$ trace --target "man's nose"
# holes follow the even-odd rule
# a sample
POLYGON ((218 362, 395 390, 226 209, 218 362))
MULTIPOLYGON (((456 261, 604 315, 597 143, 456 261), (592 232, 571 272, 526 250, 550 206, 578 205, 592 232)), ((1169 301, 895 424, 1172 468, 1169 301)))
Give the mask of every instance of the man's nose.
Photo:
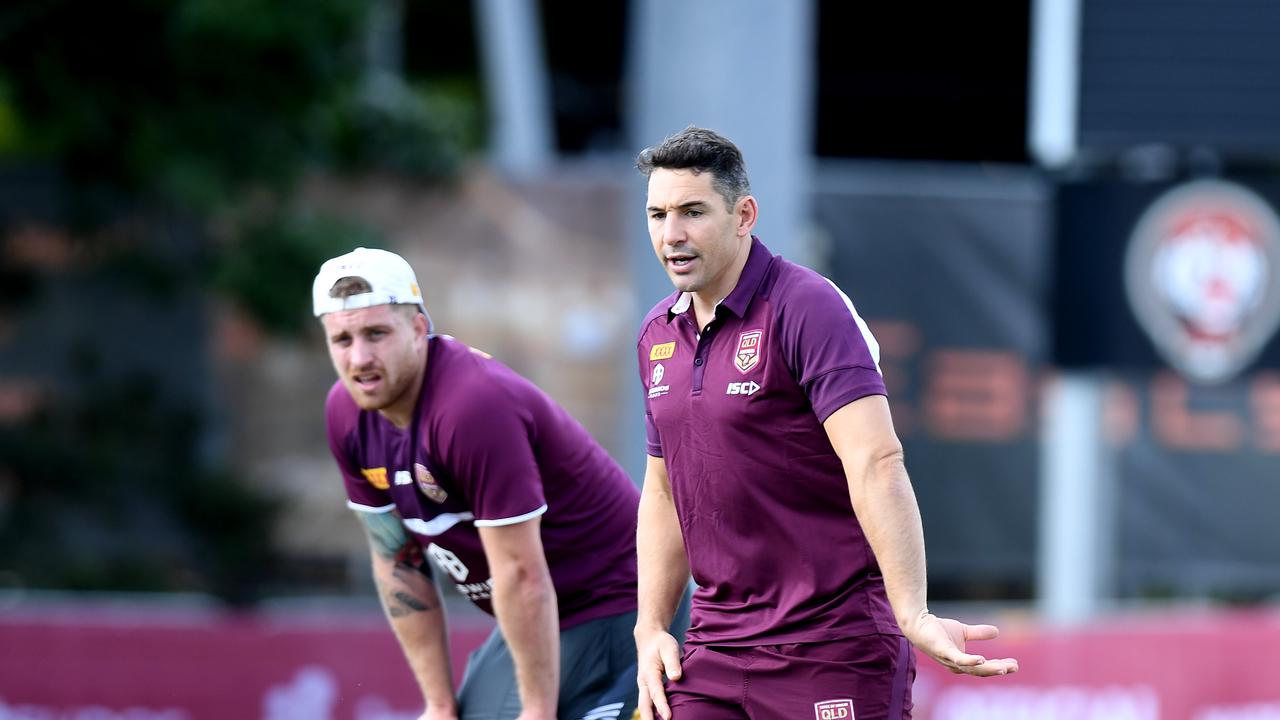
POLYGON ((678 216, 671 214, 663 221, 663 242, 667 245, 678 245, 683 243, 686 238, 684 224, 678 216))
POLYGON ((351 365, 358 367, 362 367, 370 363, 374 356, 368 343, 361 339, 355 339, 352 343, 349 357, 351 365))

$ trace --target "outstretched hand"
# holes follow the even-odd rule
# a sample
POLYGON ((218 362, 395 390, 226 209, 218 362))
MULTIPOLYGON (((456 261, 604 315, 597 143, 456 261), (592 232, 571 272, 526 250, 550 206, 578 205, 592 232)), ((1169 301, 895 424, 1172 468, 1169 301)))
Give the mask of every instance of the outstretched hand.
POLYGON ((911 626, 901 628, 914 646, 953 672, 985 677, 1010 674, 1019 671, 1018 661, 1013 658, 989 659, 981 655, 966 653, 966 641, 995 639, 999 633, 998 628, 992 625, 970 625, 948 618, 940 618, 926 612, 921 614, 911 626))

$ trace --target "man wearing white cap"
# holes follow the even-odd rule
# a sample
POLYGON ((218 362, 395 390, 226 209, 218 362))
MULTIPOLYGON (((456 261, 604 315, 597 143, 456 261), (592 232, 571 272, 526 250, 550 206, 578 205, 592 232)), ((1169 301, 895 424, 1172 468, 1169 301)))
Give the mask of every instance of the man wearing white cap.
POLYGON ((531 383, 498 362, 448 336, 434 334, 412 269, 404 259, 390 252, 361 248, 323 263, 313 285, 314 314, 320 318, 337 377, 326 402, 327 440, 342 474, 350 506, 366 527, 379 596, 427 703, 422 719, 513 718, 536 720, 556 718, 629 719, 635 703, 633 629, 636 605, 635 526, 639 492, 621 469, 574 419, 531 383), (470 660, 460 689, 454 693, 441 596, 433 579, 450 584, 497 620, 498 628, 470 660))

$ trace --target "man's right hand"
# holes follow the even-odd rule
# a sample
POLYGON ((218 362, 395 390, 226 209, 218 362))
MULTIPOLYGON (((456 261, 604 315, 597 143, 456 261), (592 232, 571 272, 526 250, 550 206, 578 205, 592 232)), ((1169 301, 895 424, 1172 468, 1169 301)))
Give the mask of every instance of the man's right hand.
POLYGON ((638 709, 642 720, 654 720, 655 713, 664 720, 670 720, 672 714, 665 694, 664 679, 677 682, 682 676, 679 644, 672 635, 664 631, 657 631, 643 635, 637 634, 637 659, 638 709))

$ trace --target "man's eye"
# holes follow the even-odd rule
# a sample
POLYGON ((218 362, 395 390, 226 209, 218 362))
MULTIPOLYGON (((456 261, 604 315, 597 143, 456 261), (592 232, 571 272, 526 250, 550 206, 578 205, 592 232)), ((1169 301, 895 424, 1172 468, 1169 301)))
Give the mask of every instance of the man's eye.
POLYGON ((701 210, 692 209, 687 211, 687 215, 690 217, 700 217, 703 213, 701 210))
POLYGON ((660 220, 665 218, 665 213, 659 212, 655 212, 650 215, 650 218, 654 220, 660 220))

